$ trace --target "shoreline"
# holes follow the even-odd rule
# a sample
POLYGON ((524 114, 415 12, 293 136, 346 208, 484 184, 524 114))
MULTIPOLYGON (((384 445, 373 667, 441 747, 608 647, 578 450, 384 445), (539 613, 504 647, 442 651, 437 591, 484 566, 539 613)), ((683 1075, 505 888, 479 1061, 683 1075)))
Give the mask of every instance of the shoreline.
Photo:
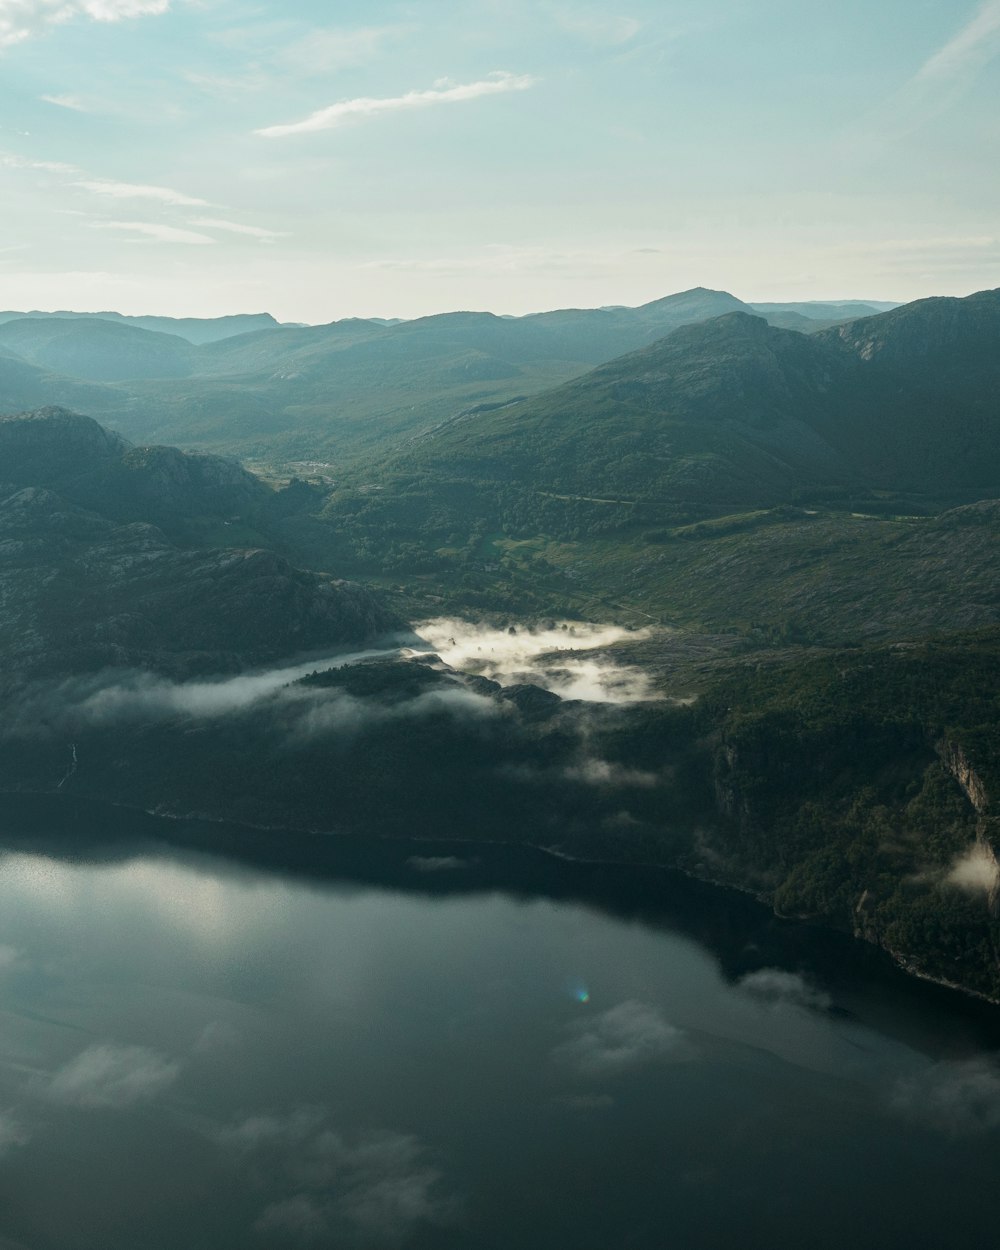
POLYGON ((0 790, 0 799, 17 798, 53 801, 57 804, 84 804, 96 810, 112 810, 125 816, 132 814, 166 826, 207 825, 229 834, 228 846, 201 846, 188 839, 171 839, 151 830, 151 839, 173 847, 238 858, 239 846, 231 838, 241 830, 266 837, 276 850, 287 843, 318 846, 325 840, 341 840, 352 845, 433 847, 448 850, 488 847, 495 850, 528 851, 557 863, 639 872, 652 870, 681 878, 724 894, 734 894, 753 901, 782 925, 803 925, 818 933, 833 934, 849 940, 853 946, 883 953, 894 968, 911 979, 961 995, 964 1000, 999 1008, 1000 1001, 955 982, 928 974, 915 967, 908 957, 879 942, 875 942, 840 925, 811 916, 787 916, 778 912, 766 894, 738 881, 700 872, 689 864, 576 855, 559 846, 527 841, 391 834, 365 833, 344 829, 322 829, 297 826, 256 824, 200 813, 184 813, 135 807, 103 799, 74 797, 57 791, 0 790))

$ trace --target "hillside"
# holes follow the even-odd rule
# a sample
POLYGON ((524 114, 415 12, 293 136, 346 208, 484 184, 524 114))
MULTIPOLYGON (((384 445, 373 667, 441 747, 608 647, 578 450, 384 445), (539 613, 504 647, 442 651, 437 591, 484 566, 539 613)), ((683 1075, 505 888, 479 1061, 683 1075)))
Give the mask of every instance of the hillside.
POLYGON ((106 414, 120 410, 126 403, 126 396, 112 387, 64 376, 30 363, 17 353, 0 344, 0 414, 17 412, 49 406, 61 406, 106 414))
POLYGON ((194 354, 193 346, 182 338, 96 318, 31 318, 0 323, 0 346, 9 349, 30 363, 51 371, 95 382, 113 382, 128 379, 183 377, 191 371, 194 354))
POLYGON ((40 487, 57 491, 68 501, 122 521, 149 521, 170 529, 182 530, 198 521, 253 523, 273 503, 274 493, 233 461, 202 454, 188 454, 166 446, 134 447, 119 435, 107 430, 92 419, 60 408, 48 408, 0 418, 0 479, 10 485, 40 487))
POLYGON ((724 529, 758 529, 754 514, 782 507, 798 507, 804 520, 829 508, 880 515, 928 515, 950 506, 996 496, 1000 480, 1000 292, 988 292, 963 300, 931 300, 807 336, 780 329, 740 312, 681 329, 650 347, 624 356, 540 397, 463 414, 352 473, 331 497, 325 514, 340 533, 338 552, 353 538, 356 554, 387 558, 386 569, 402 567, 406 557, 424 572, 462 551, 473 565, 486 535, 499 552, 505 542, 558 543, 671 536, 676 529, 717 518, 724 529))
POLYGON ((266 523, 272 493, 236 465, 209 457, 190 457, 172 448, 134 448, 86 417, 52 409, 0 419, 0 627, 4 682, 8 687, 31 677, 78 674, 112 666, 136 665, 173 674, 226 671, 305 650, 359 641, 387 627, 394 619, 376 599, 358 586, 296 569, 278 555, 248 540, 255 525, 266 523), (228 534, 228 548, 211 542, 228 534))
POLYGON ((107 321, 148 331, 178 336, 193 344, 203 344, 262 329, 277 327, 278 323, 269 313, 251 314, 238 314, 213 318, 176 318, 161 316, 129 316, 111 311, 102 312, 42 311, 0 311, 0 324, 13 320, 63 318, 107 321))
POLYGON ((987 494, 1000 478, 1000 407, 995 396, 1000 374, 1000 292, 985 292, 964 300, 930 300, 808 336, 773 327, 741 312, 682 329, 651 347, 616 360, 545 396, 451 422, 426 436, 396 462, 402 466, 463 472, 480 479, 518 482, 566 493, 718 506, 770 504, 826 486, 877 488, 939 496, 987 494))

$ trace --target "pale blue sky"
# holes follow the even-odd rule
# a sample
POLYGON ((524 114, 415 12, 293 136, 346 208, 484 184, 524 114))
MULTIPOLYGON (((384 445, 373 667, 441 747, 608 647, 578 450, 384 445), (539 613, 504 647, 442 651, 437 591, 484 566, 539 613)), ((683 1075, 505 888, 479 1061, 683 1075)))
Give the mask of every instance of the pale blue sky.
POLYGON ((748 300, 867 297, 899 300, 1000 286, 1000 0, 647 0, 603 4, 580 0, 257 0, 0 0, 0 307, 58 307, 201 315, 267 309, 283 319, 322 321, 353 315, 410 316, 460 307, 519 313, 543 308, 640 302, 695 285, 723 287, 748 300))

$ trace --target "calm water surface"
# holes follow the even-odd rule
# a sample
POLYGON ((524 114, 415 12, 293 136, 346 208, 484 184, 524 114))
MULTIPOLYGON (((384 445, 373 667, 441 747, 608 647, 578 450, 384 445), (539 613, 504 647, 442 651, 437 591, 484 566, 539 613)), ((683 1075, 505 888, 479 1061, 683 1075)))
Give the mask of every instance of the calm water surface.
POLYGON ((294 1246, 479 1248, 926 1247, 996 1245, 996 1175, 1000 1160, 1000 1036, 993 1011, 909 981, 854 944, 777 922, 749 901, 665 874, 563 864, 526 851, 226 834, 67 805, 10 799, 0 832, 0 1247, 28 1250, 219 1250, 294 1246), (183 845, 214 838, 213 854, 183 845))

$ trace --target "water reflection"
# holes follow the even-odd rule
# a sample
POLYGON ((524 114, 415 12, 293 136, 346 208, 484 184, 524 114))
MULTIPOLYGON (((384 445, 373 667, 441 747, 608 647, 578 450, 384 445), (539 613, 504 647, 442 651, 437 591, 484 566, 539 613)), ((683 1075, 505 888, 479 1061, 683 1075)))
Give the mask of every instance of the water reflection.
POLYGON ((452 1247, 807 1245, 943 1245, 959 1226, 968 1245, 993 1227, 988 1202, 1000 1138, 1000 1079, 990 1053, 998 1038, 993 1010, 911 981, 848 940, 779 922, 751 901, 667 874, 565 862, 514 849, 290 837, 149 819, 114 810, 28 798, 9 802, 0 872, 0 1239, 36 1250, 310 1245, 452 1247))

